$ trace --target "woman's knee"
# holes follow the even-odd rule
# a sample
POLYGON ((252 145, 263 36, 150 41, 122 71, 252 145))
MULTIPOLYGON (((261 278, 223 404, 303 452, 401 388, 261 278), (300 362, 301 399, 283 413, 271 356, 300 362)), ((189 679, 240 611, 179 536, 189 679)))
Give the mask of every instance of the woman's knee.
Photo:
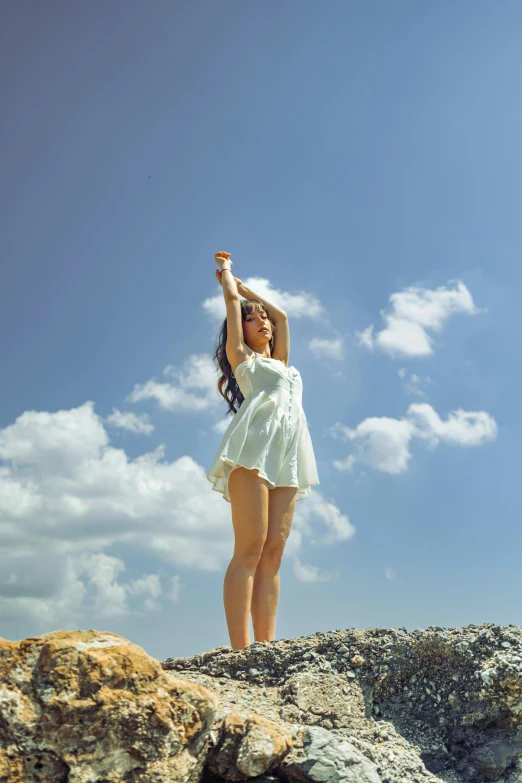
POLYGON ((278 542, 268 542, 267 540, 261 554, 261 557, 263 564, 277 571, 281 566, 285 544, 278 542))
POLYGON ((263 551, 263 541, 259 540, 247 546, 236 546, 234 550, 234 560, 239 563, 244 567, 255 570, 261 558, 263 551))

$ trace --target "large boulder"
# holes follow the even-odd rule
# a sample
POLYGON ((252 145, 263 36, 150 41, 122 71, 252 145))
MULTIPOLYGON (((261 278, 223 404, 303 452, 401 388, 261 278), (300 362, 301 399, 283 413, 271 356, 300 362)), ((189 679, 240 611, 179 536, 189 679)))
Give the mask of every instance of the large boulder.
POLYGON ((90 630, 86 631, 60 631, 16 642, 0 639, 0 783, 118 783, 122 782, 145 783, 196 783, 201 776, 217 703, 215 695, 204 687, 176 677, 162 668, 160 663, 146 654, 142 648, 115 634, 90 630))

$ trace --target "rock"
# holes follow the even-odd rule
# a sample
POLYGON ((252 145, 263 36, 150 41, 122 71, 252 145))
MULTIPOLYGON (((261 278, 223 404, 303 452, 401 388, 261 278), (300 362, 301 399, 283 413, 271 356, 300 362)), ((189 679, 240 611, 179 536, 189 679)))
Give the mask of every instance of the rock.
MULTIPOLYGON (((351 629, 268 643, 254 660, 260 675, 250 685, 256 712, 300 727, 296 739, 310 727, 320 728, 349 743, 371 763, 384 783, 487 783, 498 780, 504 783, 521 783, 519 758, 522 754, 522 675, 518 658, 522 658, 522 628, 515 626, 505 627, 486 625, 446 629, 436 626, 426 629, 351 629), (284 702, 278 715, 272 711, 281 696, 284 702), (330 671, 325 671, 324 660, 331 664, 330 671), (347 664, 356 668, 347 670, 347 664)), ((227 668, 233 680, 244 673, 255 663, 247 648, 229 657, 227 668)), ((272 771, 283 780, 283 771, 298 751, 297 746, 272 771)), ((206 653, 200 658, 203 664, 212 667, 213 653, 206 653)))
POLYGON ((303 745, 299 751, 295 751, 282 762, 279 773, 283 780, 296 783, 383 783, 375 765, 371 762, 348 741, 322 728, 314 726, 306 729, 303 736, 303 745))
POLYGON ((253 715, 246 719, 235 713, 229 713, 218 727, 220 738, 215 748, 209 751, 207 759, 207 768, 213 773, 220 775, 228 780, 241 780, 261 775, 275 766, 288 752, 292 746, 292 734, 277 723, 257 715, 253 715))
POLYGON ((116 634, 90 631, 59 631, 17 642, 0 639, 0 782, 5 783, 80 783, 84 781, 127 781, 139 779, 143 783, 175 780, 185 783, 197 783, 201 774, 217 702, 213 693, 200 686, 175 677, 137 646, 116 634))
POLYGON ((302 716, 301 721, 309 725, 320 722, 323 727, 326 720, 335 720, 337 728, 352 726, 355 715, 364 716, 366 707, 362 690, 358 685, 354 685, 351 698, 347 700, 342 690, 344 683, 342 676, 338 674, 322 673, 315 674, 304 672, 292 675, 281 690, 286 704, 293 705, 299 710, 302 716))
POLYGON ((246 779, 262 783, 352 782, 394 783, 522 783, 522 627, 485 625, 460 628, 394 629, 350 629, 250 645, 241 651, 222 646, 193 656, 156 661, 119 635, 94 631, 59 632, 17 642, 0 641, 0 783, 216 783, 246 779))

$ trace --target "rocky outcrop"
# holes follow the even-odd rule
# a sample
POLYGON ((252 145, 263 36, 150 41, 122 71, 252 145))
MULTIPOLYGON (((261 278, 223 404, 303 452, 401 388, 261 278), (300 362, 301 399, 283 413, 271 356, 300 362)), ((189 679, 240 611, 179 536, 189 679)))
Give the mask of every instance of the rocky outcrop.
POLYGON ((128 781, 180 781, 194 783, 200 780, 206 757, 208 740, 217 707, 217 699, 208 689, 171 675, 138 646, 115 634, 92 631, 60 631, 16 642, 0 639, 0 783, 94 783, 128 781))
POLYGON ((165 783, 169 781, 212 783, 241 780, 330 783, 522 783, 522 628, 487 625, 450 629, 436 627, 410 632, 404 629, 339 630, 296 639, 253 644, 239 652, 223 646, 198 655, 159 662, 119 635, 95 631, 57 632, 17 642, 0 640, 0 783, 165 783))
MULTIPOLYGON (((522 627, 487 625, 448 629, 437 627, 413 631, 400 629, 339 630, 296 639, 253 644, 241 652, 224 647, 188 658, 167 660, 161 665, 192 681, 205 685, 220 697, 216 725, 230 712, 239 710, 245 716, 256 713, 291 728, 293 746, 285 757, 266 770, 284 781, 351 781, 391 783, 487 783, 491 781, 522 783, 522 627)), ((223 778, 236 779, 229 771, 223 778)))

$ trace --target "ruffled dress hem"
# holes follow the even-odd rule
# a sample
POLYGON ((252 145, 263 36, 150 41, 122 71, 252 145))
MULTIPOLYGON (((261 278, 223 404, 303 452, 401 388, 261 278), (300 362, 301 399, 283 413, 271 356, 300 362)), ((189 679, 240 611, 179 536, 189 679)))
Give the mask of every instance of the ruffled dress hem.
POLYGON ((257 470, 260 477, 264 479, 271 485, 271 489, 281 486, 290 486, 298 489, 296 502, 311 495, 311 487, 320 484, 319 480, 302 486, 282 484, 278 485, 268 477, 261 467, 256 465, 250 466, 237 462, 223 456, 220 461, 222 468, 224 465, 224 471, 219 471, 219 475, 213 474, 209 474, 205 477, 212 483, 212 490, 221 493, 224 500, 230 503, 230 497, 228 491, 228 481, 230 474, 235 467, 244 467, 248 469, 257 470))

